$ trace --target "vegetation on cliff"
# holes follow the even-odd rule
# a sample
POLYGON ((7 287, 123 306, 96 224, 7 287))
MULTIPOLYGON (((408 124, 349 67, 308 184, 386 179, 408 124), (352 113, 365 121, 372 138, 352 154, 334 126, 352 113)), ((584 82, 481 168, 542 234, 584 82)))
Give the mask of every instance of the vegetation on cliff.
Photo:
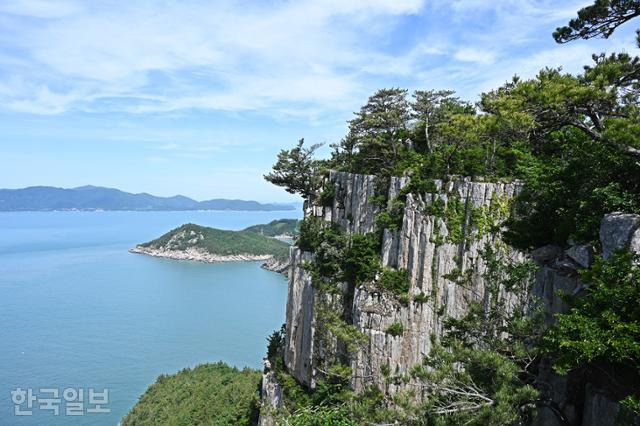
MULTIPOLYGON (((578 75, 567 74, 558 69, 542 69, 535 78, 526 80, 516 77, 499 88, 481 95, 478 103, 474 105, 456 98, 451 91, 415 91, 409 101, 407 91, 399 88, 383 89, 373 94, 349 123, 348 134, 334 148, 330 159, 316 161, 312 157, 317 145, 305 149, 302 141, 292 150, 283 150, 267 180, 307 197, 320 192, 321 176, 328 169, 376 175, 383 179, 389 176, 411 175, 416 190, 425 190, 430 180, 455 174, 491 180, 516 178, 524 182, 524 190, 516 203, 517 214, 512 219, 507 236, 514 246, 530 249, 549 243, 566 244, 568 239, 577 242, 595 242, 597 226, 603 214, 613 211, 632 212, 640 210, 640 106, 640 59, 625 53, 593 56, 594 62, 578 75)), ((590 11, 575 28, 590 27, 605 19, 601 14, 606 12, 617 13, 617 8, 637 11, 640 6, 635 2, 596 2, 598 12, 590 11)))
MULTIPOLYGON (((347 135, 334 146, 330 159, 319 160, 312 158, 318 146, 305 147, 303 139, 292 150, 283 150, 267 180, 299 194, 316 205, 332 205, 335 194, 327 179, 329 169, 375 175, 380 187, 374 198, 380 208, 376 232, 351 236, 335 224, 310 216, 300 224, 299 248, 316 253, 312 261, 306 262, 316 294, 317 382, 313 391, 297 383, 276 355, 272 362, 285 395, 282 424, 293 424, 311 414, 337 416, 336 424, 494 425, 529 424, 540 406, 549 409, 559 422, 569 422, 562 411, 543 391, 544 384, 538 379, 541 367, 550 362, 558 373, 575 372, 587 374, 630 410, 640 414, 638 294, 640 267, 627 253, 597 261, 581 273, 587 288, 579 294, 562 296, 571 309, 545 324, 531 286, 536 267, 528 263, 513 264, 500 256, 499 247, 487 247, 484 252, 488 287, 482 305, 470 301, 466 316, 446 319, 442 335, 433 336, 434 350, 407 375, 381 368, 388 384, 419 380, 419 388, 413 394, 390 394, 374 386, 356 395, 350 388, 350 354, 367 339, 350 321, 353 286, 366 285, 393 295, 401 305, 416 299, 427 302, 432 294, 409 295, 406 271, 382 268, 379 256, 382 231, 401 228, 407 194, 436 194, 434 178, 446 181, 456 174, 484 180, 520 180, 523 189, 512 204, 496 199, 495 204, 475 211, 464 208, 458 199, 433 197, 425 212, 447 221, 447 242, 463 245, 467 236, 461 224, 471 220, 478 234, 502 232, 512 246, 526 250, 550 244, 566 247, 580 242, 599 246, 598 233, 603 215, 613 211, 640 212, 640 58, 624 54, 594 55, 594 63, 577 76, 546 68, 528 81, 516 77, 498 89, 482 94, 476 105, 457 99, 452 91, 415 91, 410 99, 405 89, 393 88, 376 91, 350 122, 347 135), (386 199, 390 176, 409 176, 410 182, 394 200, 386 199), (416 404, 416 392, 428 395, 423 403, 416 404), (337 346, 330 347, 325 332, 337 339, 337 346), (627 380, 619 381, 622 372, 627 370, 627 380)), ((640 14, 640 1, 598 1, 579 12, 579 17, 553 35, 560 42, 611 34, 617 26, 640 14)), ((400 338, 405 330, 402 323, 393 323, 385 333, 400 338)), ((459 270, 448 278, 464 286, 465 278, 459 270)))
MULTIPOLYGON (((213 228, 192 224, 185 224, 168 232, 157 239, 138 245, 142 248, 177 251, 184 251, 190 249, 195 249, 212 255, 225 256, 249 255, 260 256, 271 256, 281 259, 288 259, 289 244, 260 234, 254 230, 232 231, 213 228)), ((275 229, 276 225, 267 229, 275 229)))
POLYGON ((220 362, 212 364, 204 364, 191 369, 185 369, 175 374, 159 376, 155 384, 151 385, 123 420, 123 426, 147 425, 202 425, 209 424, 223 426, 249 426, 257 422, 260 375, 259 371, 246 368, 241 370, 220 362))

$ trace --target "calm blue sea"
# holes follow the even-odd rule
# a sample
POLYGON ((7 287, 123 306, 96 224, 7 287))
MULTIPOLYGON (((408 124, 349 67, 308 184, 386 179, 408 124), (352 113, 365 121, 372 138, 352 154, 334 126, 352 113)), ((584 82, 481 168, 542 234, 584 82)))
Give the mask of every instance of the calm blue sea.
POLYGON ((281 218, 296 218, 300 213, 293 212, 48 212, 0 213, 0 425, 116 425, 146 388, 162 373, 173 373, 185 367, 220 360, 233 365, 259 368, 266 348, 265 338, 283 323, 287 290, 284 276, 260 269, 258 262, 211 264, 169 260, 128 253, 127 249, 140 242, 148 241, 175 227, 187 222, 227 229, 236 229, 281 218), (59 399, 65 389, 84 390, 83 416, 66 416, 66 404, 61 400, 59 416, 41 408, 42 400, 53 396, 39 391, 47 388, 59 389, 59 399), (32 388, 35 398, 31 416, 15 417, 11 390, 32 388), (89 387, 98 392, 109 389, 108 413, 87 413, 89 387))

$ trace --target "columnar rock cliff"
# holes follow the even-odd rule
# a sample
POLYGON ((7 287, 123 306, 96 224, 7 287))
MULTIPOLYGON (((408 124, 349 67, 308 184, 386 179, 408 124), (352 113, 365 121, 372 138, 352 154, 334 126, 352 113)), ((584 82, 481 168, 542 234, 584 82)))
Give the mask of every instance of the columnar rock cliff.
MULTIPOLYGON (((501 212, 519 189, 518 183, 498 183, 474 182, 468 179, 457 179, 448 182, 434 181, 435 188, 432 193, 417 195, 407 194, 402 225, 398 231, 385 230, 381 255, 384 266, 406 269, 411 284, 409 293, 413 295, 428 295, 428 301, 399 303, 397 299, 366 285, 355 288, 349 314, 353 324, 368 337, 368 345, 350 356, 354 389, 361 390, 372 383, 384 387, 384 379, 380 371, 383 364, 398 373, 407 372, 412 366, 421 362, 430 349, 432 333, 441 333, 444 315, 458 316, 463 313, 470 299, 482 299, 484 295, 484 281, 482 277, 485 266, 480 254, 487 244, 494 247, 502 244, 497 236, 473 223, 472 212, 483 214, 483 226, 490 227, 488 222, 500 220, 501 212), (446 209, 447 204, 454 202, 461 206, 460 216, 453 225, 445 217, 427 213, 428 206, 439 203, 446 209), (451 274, 469 274, 471 284, 462 288, 451 274), (396 336, 386 333, 388 327, 395 323, 403 324, 403 335, 396 336)), ((317 351, 314 308, 316 295, 308 273, 300 264, 313 256, 294 248, 292 255, 292 270, 287 307, 287 337, 285 360, 288 370, 301 382, 313 388, 318 366, 314 355, 317 351)), ((380 210, 374 202, 376 181, 374 177, 335 172, 328 178, 334 184, 334 198, 331 206, 308 205, 304 215, 319 217, 339 224, 350 233, 365 233, 374 231, 376 216, 380 210)), ((405 178, 392 178, 388 191, 388 199, 392 201, 409 181, 405 178)), ((510 257, 522 257, 516 250, 508 249, 510 257)))
MULTIPOLYGON (((400 194, 404 204, 402 223, 396 230, 384 229, 382 236, 381 258, 383 266, 406 270, 410 284, 409 297, 402 301, 398 297, 367 284, 351 289, 343 284, 341 295, 326 295, 314 288, 309 272, 302 266, 315 255, 292 246, 286 319, 285 366, 298 381, 312 389, 330 357, 339 357, 346 352, 322 327, 319 305, 337 310, 367 338, 367 342, 339 359, 350 362, 352 369, 352 385, 357 392, 373 384, 392 394, 415 385, 409 381, 391 384, 386 383, 382 369, 397 373, 407 372, 430 352, 432 335, 441 335, 445 316, 458 317, 465 313, 470 300, 486 302, 485 263, 482 253, 486 247, 499 248, 504 255, 517 261, 531 258, 539 264, 534 292, 544 303, 548 322, 553 321, 553 314, 566 309, 556 292, 579 293, 586 285, 579 280, 577 271, 590 265, 594 257, 594 249, 587 246, 573 246, 567 249, 553 246, 544 247, 529 254, 522 253, 506 245, 500 238, 501 223, 509 213, 509 203, 521 188, 517 182, 484 182, 461 178, 433 182, 433 188, 424 193, 405 193, 401 190, 409 183, 407 178, 392 178, 386 190, 389 204, 400 194), (391 325, 401 324, 402 333, 388 333, 391 325), (457 277, 465 277, 465 286, 460 285, 457 277)), ((375 232, 380 189, 375 177, 333 171, 329 177, 334 196, 331 205, 306 204, 304 214, 339 224, 348 234, 375 232)), ((571 394, 567 380, 543 369, 539 381, 546 382, 549 395, 566 413, 570 424, 601 425, 603 416, 620 408, 591 385, 579 389, 579 395, 571 394), (578 409, 587 414, 576 414, 578 409)), ((604 218, 601 230, 602 249, 605 258, 617 249, 640 250, 640 216, 613 214, 604 218)), ((538 421, 540 425, 562 424, 553 413, 542 410, 538 421)))

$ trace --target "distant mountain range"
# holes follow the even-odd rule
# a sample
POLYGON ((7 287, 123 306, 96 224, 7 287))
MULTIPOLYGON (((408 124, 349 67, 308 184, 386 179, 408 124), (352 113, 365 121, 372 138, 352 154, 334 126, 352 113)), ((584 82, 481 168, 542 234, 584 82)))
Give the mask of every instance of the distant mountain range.
POLYGON ((273 203, 265 204, 254 201, 222 199, 213 199, 200 202, 184 196, 179 195, 171 197, 158 197, 145 193, 133 194, 116 189, 92 186, 85 186, 68 189, 44 186, 36 186, 20 189, 0 189, 0 211, 41 211, 64 210, 131 210, 135 211, 180 210, 223 210, 246 211, 270 211, 293 210, 297 207, 293 204, 277 204, 273 203))

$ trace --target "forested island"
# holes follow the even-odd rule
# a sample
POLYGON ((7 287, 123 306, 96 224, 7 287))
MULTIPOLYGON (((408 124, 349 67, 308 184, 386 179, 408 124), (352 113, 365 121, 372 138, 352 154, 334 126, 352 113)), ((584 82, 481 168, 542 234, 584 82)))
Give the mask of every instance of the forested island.
POLYGON ((266 261, 264 268, 278 272, 285 272, 289 262, 289 244, 283 240, 292 240, 298 233, 298 221, 294 219, 281 219, 262 225, 255 225, 240 231, 234 231, 224 230, 192 224, 186 224, 172 230, 154 240, 140 244, 130 250, 130 252, 179 260, 190 260, 204 262, 244 261, 266 261))
MULTIPOLYGON (((476 105, 459 99, 452 91, 426 90, 382 89, 373 94, 348 124, 348 132, 325 160, 314 156, 319 146, 300 143, 281 152, 267 180, 305 198, 304 217, 292 252, 286 324, 269 337, 260 393, 259 425, 407 425, 442 426, 559 425, 605 426, 640 425, 640 58, 623 53, 597 55, 579 76, 548 68, 529 80, 518 78, 482 95, 476 105)), ((578 17, 553 34, 558 43, 611 35, 618 26, 640 15, 640 1, 599 1, 578 11, 578 17)), ((166 409, 143 399, 132 411, 144 411, 148 421, 166 409)), ((232 424, 255 425, 255 418, 248 414, 232 424)), ((216 423, 215 413, 205 421, 216 423)))

